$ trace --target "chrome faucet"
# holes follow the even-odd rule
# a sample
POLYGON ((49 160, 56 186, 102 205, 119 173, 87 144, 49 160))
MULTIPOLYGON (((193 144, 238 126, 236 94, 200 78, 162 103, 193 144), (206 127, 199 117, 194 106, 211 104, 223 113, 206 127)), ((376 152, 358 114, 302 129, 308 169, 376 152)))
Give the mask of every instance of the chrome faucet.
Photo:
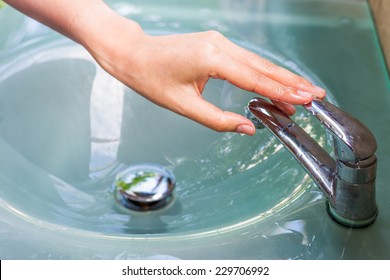
POLYGON ((365 227, 372 224, 377 216, 377 209, 375 195, 376 168, 377 164, 375 153, 377 147, 375 138, 368 128, 355 118, 334 105, 323 100, 314 100, 309 104, 303 106, 320 121, 333 135, 335 154, 335 160, 314 140, 287 115, 265 100, 260 98, 253 98, 246 107, 246 116, 252 120, 257 128, 266 127, 276 136, 306 170, 327 198, 327 211, 336 222, 349 227, 365 227))

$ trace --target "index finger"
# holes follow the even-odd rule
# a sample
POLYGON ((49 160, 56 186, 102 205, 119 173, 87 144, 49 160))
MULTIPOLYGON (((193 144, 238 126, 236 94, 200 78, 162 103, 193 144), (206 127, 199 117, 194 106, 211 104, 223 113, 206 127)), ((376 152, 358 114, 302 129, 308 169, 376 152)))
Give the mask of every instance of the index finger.
POLYGON ((256 93, 274 100, 294 104, 306 104, 312 101, 314 94, 303 90, 293 88, 280 83, 267 76, 244 63, 235 59, 223 52, 220 52, 212 57, 214 58, 207 61, 205 66, 207 71, 209 71, 209 76, 215 78, 226 80, 238 87, 242 88, 242 89, 256 93))
POLYGON ((253 52, 247 50, 235 44, 223 36, 217 36, 216 43, 220 48, 230 56, 238 60, 266 76, 286 86, 291 87, 312 93, 315 97, 320 98, 324 98, 327 92, 322 88, 312 84, 311 82, 304 78, 292 72, 287 69, 277 65, 253 52))

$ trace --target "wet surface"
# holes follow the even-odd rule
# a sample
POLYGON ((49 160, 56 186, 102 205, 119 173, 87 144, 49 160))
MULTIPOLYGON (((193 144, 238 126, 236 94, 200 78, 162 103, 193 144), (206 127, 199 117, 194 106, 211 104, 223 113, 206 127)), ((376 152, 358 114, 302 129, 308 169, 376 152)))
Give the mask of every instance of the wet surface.
MULTIPOLYGON (((66 258, 90 259, 95 258, 176 258, 357 259, 389 258, 389 191, 386 187, 389 177, 385 169, 390 157, 388 141, 389 130, 376 120, 390 121, 385 113, 390 107, 389 85, 365 1, 241 1, 239 10, 235 1, 167 1, 158 5, 153 1, 133 1, 131 5, 123 1, 108 1, 119 13, 137 19, 150 34, 165 34, 217 29, 237 43, 326 87, 329 97, 373 129, 379 144, 377 191, 380 214, 376 223, 366 230, 350 230, 335 224, 327 215, 323 196, 296 162, 266 130, 260 130, 255 137, 215 133, 153 105, 105 74, 82 48, 33 21, 6 9, 0 12, 0 20, 10 24, 0 30, 0 170, 0 258, 66 258), (171 170, 178 177, 173 204, 157 213, 127 213, 116 207, 111 186, 117 172, 132 164, 146 162, 158 163, 171 170)), ((244 107, 253 95, 235 88, 221 81, 210 81, 205 90, 205 98, 226 110, 244 113, 244 107)), ((301 110, 293 119, 329 150, 331 145, 321 126, 301 110)))

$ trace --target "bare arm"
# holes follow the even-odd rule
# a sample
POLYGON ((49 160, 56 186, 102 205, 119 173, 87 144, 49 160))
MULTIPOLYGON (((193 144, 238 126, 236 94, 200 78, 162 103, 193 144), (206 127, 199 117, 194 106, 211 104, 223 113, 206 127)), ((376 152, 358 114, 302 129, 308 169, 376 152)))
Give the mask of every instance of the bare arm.
POLYGON ((289 114, 293 114, 295 110, 291 104, 307 104, 315 97, 324 98, 325 90, 312 85, 309 81, 250 52, 234 44, 219 33, 214 31, 164 36, 148 36, 136 22, 117 15, 101 0, 6 0, 7 3, 29 16, 54 29, 84 46, 107 72, 151 101, 217 131, 232 131, 251 135, 255 133, 254 125, 246 118, 238 114, 223 111, 202 98, 202 92, 209 78, 223 79, 243 89, 248 90, 272 99, 276 105, 289 114))

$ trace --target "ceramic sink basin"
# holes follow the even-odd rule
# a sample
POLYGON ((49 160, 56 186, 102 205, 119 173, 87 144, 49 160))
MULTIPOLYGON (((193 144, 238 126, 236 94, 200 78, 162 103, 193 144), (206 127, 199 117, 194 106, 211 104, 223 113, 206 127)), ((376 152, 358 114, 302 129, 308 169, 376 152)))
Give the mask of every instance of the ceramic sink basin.
MULTIPOLYGON (((154 105, 106 74, 82 47, 7 7, 0 10, 0 22, 7 22, 0 32, 0 259, 38 259, 193 258, 286 259, 389 258, 390 205, 386 199, 390 194, 385 183, 390 179, 384 170, 390 155, 390 149, 384 144, 389 134, 386 124, 390 117, 382 113, 390 108, 389 82, 366 2, 350 0, 337 3, 333 1, 241 1, 239 10, 235 1, 166 1, 107 1, 119 14, 136 19, 148 33, 158 35, 216 29, 237 43, 299 74, 328 89, 328 99, 353 114, 370 127, 377 137, 379 166, 377 184, 379 215, 377 222, 369 228, 357 231, 340 226, 330 219, 325 209, 325 198, 306 173, 276 139, 266 130, 259 130, 253 138, 230 133, 217 133, 154 105), (116 174, 129 166, 145 163, 161 164, 175 174, 177 182, 172 203, 159 210, 143 212, 126 210, 115 201, 112 187, 116 174)), ((206 99, 224 109, 241 113, 253 94, 238 89, 223 81, 211 80, 203 93, 206 99)), ((332 151, 332 139, 317 122, 301 108, 293 119, 327 150, 332 151)))

